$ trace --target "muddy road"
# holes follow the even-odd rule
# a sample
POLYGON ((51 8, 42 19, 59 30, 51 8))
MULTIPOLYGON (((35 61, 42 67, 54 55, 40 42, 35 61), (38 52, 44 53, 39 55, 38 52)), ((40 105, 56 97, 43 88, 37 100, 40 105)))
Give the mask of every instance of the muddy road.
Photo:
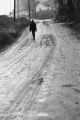
MULTIPOLYGON (((44 82, 42 74, 42 72, 45 67, 47 63, 50 59, 53 53, 56 46, 56 41, 54 36, 52 35, 54 34, 49 33, 48 27, 44 22, 38 24, 38 30, 36 34, 36 42, 33 41, 31 33, 29 32, 29 28, 25 29, 25 30, 22 35, 16 43, 4 53, 1 55, 0 60, 0 78, 1 78, 0 82, 1 92, 0 90, 1 101, 0 108, 1 106, 0 119, 8 120, 15 119, 19 119, 16 117, 21 116, 26 117, 26 115, 32 108, 35 102, 36 96, 38 95, 41 88, 42 83, 44 82)), ((51 28, 50 29, 51 31, 51 28)))
POLYGON ((29 32, 29 28, 26 28, 22 35, 14 45, 6 51, 0 55, 0 120, 80 120, 80 43, 78 39, 73 35, 72 34, 71 30, 66 27, 62 24, 58 23, 57 24, 50 20, 46 21, 39 21, 38 26, 37 24, 36 41, 35 43, 32 39, 31 33, 29 32))

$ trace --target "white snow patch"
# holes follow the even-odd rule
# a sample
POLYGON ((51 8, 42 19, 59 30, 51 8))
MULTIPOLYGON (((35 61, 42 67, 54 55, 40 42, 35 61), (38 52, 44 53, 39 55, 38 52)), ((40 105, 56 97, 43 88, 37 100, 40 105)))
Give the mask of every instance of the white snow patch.
POLYGON ((38 113, 37 116, 44 117, 48 116, 48 113, 38 113))
POLYGON ((40 99, 37 101, 42 102, 46 101, 46 98, 42 98, 44 99, 40 99))

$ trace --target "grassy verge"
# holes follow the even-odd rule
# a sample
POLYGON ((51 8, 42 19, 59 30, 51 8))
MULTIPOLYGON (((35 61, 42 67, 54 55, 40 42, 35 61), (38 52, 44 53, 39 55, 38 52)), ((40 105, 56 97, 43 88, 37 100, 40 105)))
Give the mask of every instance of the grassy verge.
POLYGON ((80 42, 80 15, 79 17, 75 17, 75 16, 71 18, 69 18, 71 17, 67 15, 69 14, 65 15, 67 14, 63 15, 59 15, 59 13, 56 17, 56 18, 55 22, 62 23, 64 23, 63 26, 68 27, 70 30, 71 28, 71 34, 75 36, 76 36, 76 37, 80 42))
POLYGON ((79 41, 80 41, 80 21, 76 22, 78 21, 73 21, 75 22, 69 23, 67 24, 67 28, 68 27, 71 29, 72 33, 73 36, 74 34, 79 41))
POLYGON ((7 16, 0 16, 0 52, 4 51, 5 50, 11 45, 15 42, 16 42, 17 39, 20 35, 24 28, 28 26, 30 23, 26 18, 24 18, 16 19, 16 20, 15 24, 13 18, 11 18, 7 16))

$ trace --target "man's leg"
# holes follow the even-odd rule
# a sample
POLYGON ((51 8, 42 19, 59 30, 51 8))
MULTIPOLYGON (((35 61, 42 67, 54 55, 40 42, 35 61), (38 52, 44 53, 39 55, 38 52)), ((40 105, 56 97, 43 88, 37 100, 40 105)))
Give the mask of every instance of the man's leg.
POLYGON ((35 41, 35 32, 32 32, 34 41, 35 41))

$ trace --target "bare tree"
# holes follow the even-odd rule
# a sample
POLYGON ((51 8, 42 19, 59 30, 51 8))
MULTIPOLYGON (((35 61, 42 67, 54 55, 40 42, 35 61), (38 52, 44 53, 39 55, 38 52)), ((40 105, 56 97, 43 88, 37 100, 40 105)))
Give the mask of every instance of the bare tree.
POLYGON ((29 17, 29 21, 30 19, 30 0, 28 0, 28 5, 29 17))

